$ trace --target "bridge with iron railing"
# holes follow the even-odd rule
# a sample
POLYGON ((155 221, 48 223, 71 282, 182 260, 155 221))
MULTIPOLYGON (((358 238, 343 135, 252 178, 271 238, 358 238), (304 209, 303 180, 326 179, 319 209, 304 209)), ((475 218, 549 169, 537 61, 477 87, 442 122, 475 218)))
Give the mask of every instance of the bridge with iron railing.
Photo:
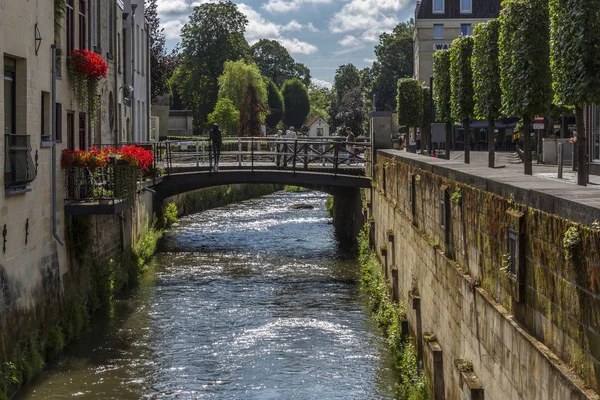
MULTIPOLYGON (((137 186, 137 190, 144 188, 155 192, 158 200, 163 200, 174 195, 212 186, 246 183, 265 183, 300 186, 333 193, 336 188, 370 188, 371 180, 365 175, 370 165, 370 143, 361 141, 350 143, 337 139, 299 138, 291 141, 279 138, 224 138, 221 144, 218 168, 213 144, 209 139, 200 137, 189 140, 172 140, 153 143, 135 144, 152 150, 154 154, 154 166, 143 184, 137 186)), ((134 188, 120 184, 128 172, 117 164, 110 163, 91 174, 81 171, 70 171, 65 182, 67 186, 67 205, 66 210, 68 214, 109 214, 118 212, 123 209, 134 188)))

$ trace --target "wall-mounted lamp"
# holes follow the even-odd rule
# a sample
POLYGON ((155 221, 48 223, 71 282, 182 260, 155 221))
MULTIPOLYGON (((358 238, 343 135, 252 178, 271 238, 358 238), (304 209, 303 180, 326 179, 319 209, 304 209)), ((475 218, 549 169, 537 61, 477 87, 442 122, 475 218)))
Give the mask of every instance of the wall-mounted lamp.
POLYGON ((35 47, 35 55, 37 56, 40 48, 42 39, 40 30, 39 29, 39 25, 37 22, 34 27, 35 47))

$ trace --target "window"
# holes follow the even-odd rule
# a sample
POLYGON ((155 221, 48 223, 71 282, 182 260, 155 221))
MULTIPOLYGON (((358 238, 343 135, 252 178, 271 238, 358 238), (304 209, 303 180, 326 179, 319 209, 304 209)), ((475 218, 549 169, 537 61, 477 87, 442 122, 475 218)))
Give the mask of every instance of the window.
POLYGON ((122 66, 121 68, 122 63, 121 44, 121 37, 120 33, 117 33, 117 41, 116 39, 117 53, 116 55, 117 59, 117 72, 120 74, 122 71, 122 66))
POLYGON ((434 24, 433 27, 433 39, 443 39, 444 37, 444 25, 442 24, 434 24))
POLYGON ((445 9, 445 3, 444 5, 445 0, 433 0, 433 13, 444 13, 445 9))
POLYGON ((16 133, 16 60, 8 57, 4 57, 4 116, 4 130, 5 134, 12 134, 16 133))
POLYGON ((138 73, 142 72, 140 70, 140 60, 141 58, 140 53, 141 49, 140 40, 140 29, 139 25, 137 25, 136 30, 136 38, 135 43, 137 47, 137 48, 135 52, 135 65, 134 67, 136 72, 138 73))
POLYGON ((461 0, 461 13, 465 14, 466 13, 472 13, 472 0, 461 0))
POLYGON ((446 219, 447 217, 446 212, 445 193, 440 199, 440 225, 443 227, 447 226, 446 225, 446 219))
POLYGON ((85 113, 79 113, 79 149, 81 150, 85 150, 86 148, 86 117, 85 113))
POLYGON ((102 32, 101 25, 102 27, 101 20, 101 0, 94 0, 95 3, 93 9, 93 24, 94 46, 94 50, 97 52, 101 52, 101 30, 102 32))
POLYGON ((509 270, 512 275, 516 275, 517 269, 516 270, 517 262, 517 232, 513 228, 509 228, 508 235, 508 258, 509 270))
POLYGON ((74 50, 75 43, 74 38, 75 34, 74 19, 74 0, 67 0, 66 5, 66 28, 67 50, 67 56, 74 50))
POLYGON ((84 50, 87 46, 86 45, 86 3, 84 0, 80 0, 79 3, 79 48, 84 50))
POLYGON ((62 142, 62 104, 60 103, 56 103, 56 116, 55 120, 56 132, 56 141, 58 142, 62 142))
POLYGON ((67 145, 68 149, 73 150, 75 149, 75 135, 74 115, 72 112, 68 112, 67 115, 67 145))
POLYGON ((114 9, 111 5, 109 0, 105 0, 106 4, 107 15, 106 22, 106 33, 107 31, 106 45, 107 53, 112 56, 114 51, 113 47, 114 35, 114 25, 113 21, 114 17, 113 18, 114 9))
POLYGON ((461 24, 461 34, 462 36, 466 36, 471 35, 471 24, 461 24))
POLYGON ((323 128, 317 128, 317 136, 322 137, 323 135, 323 128))
POLYGON ((52 141, 51 123, 50 100, 50 93, 42 91, 41 94, 41 141, 52 141))

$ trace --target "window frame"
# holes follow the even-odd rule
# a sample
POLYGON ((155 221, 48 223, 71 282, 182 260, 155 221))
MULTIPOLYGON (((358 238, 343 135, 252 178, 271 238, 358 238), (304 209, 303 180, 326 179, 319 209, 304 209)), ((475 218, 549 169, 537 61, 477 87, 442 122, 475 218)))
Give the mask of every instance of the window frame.
POLYGON ((439 1, 437 0, 432 0, 432 10, 433 14, 444 14, 445 12, 445 0, 439 0, 441 3, 441 10, 436 10, 436 1, 439 1))
POLYGON ((74 0, 66 0, 66 26, 67 56, 75 49, 75 28, 74 17, 75 13, 74 8, 74 0))
POLYGON ((432 38, 435 40, 443 40, 444 38, 445 31, 444 28, 444 24, 433 24, 432 31, 432 38), (441 36, 436 36, 436 27, 441 27, 441 36))
POLYGON ((472 14, 473 4, 473 0, 460 0, 460 13, 463 14, 472 14), (468 1, 470 6, 469 9, 464 9, 463 7, 463 3, 464 1, 468 1))
POLYGON ((461 36, 471 36, 472 34, 472 24, 468 23, 461 23, 461 36), (469 33, 465 34, 463 30, 464 27, 468 27, 468 29, 469 33))
MULTIPOLYGON (((11 116, 11 126, 8 133, 6 130, 7 126, 4 126, 4 134, 16 134, 16 110, 17 106, 16 95, 16 81, 17 77, 16 72, 16 60, 12 58, 4 56, 4 61, 3 84, 4 85, 6 81, 10 81, 10 95, 12 99, 10 112, 11 116), (7 59, 14 61, 14 66, 7 63, 7 59)), ((5 98, 7 93, 4 93, 5 98)), ((6 108, 6 102, 4 106, 6 108)), ((6 119, 5 122, 6 125, 6 119)))
POLYGON ((86 0, 79 0, 78 18, 79 26, 79 33, 78 37, 79 41, 79 49, 87 49, 86 37, 87 39, 86 8, 86 0))
POLYGON ((62 104, 60 103, 56 103, 56 115, 55 119, 56 133, 56 138, 55 138, 57 143, 62 143, 62 116, 63 118, 62 111, 62 104))

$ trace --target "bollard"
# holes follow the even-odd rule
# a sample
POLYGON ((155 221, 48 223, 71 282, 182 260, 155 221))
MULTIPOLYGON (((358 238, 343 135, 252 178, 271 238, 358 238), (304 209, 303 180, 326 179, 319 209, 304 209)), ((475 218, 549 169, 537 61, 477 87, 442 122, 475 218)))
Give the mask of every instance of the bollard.
POLYGON ((558 143, 558 150, 557 148, 558 156, 558 178, 561 179, 563 178, 563 143, 558 143))

